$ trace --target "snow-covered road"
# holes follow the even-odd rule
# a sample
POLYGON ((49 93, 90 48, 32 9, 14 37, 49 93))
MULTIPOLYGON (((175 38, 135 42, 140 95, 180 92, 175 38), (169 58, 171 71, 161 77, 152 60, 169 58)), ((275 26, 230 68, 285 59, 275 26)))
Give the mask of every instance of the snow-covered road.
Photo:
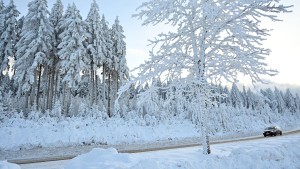
MULTIPOLYGON (((259 139, 226 143, 215 144, 211 146, 213 158, 221 158, 229 156, 235 156, 231 154, 239 154, 238 157, 232 157, 235 158, 240 158, 241 154, 248 153, 248 151, 250 155, 246 158, 252 157, 251 152, 260 152, 264 158, 259 158, 262 159, 267 158, 269 161, 269 158, 276 158, 275 161, 278 161, 279 157, 267 156, 263 153, 269 150, 276 151, 278 150, 274 147, 281 146, 285 147, 294 143, 300 143, 300 136, 299 132, 283 136, 273 137, 268 137, 263 139, 259 139)), ((151 159, 156 161, 159 159, 158 161, 170 163, 165 168, 171 167, 173 163, 177 165, 178 161, 186 161, 194 164, 187 168, 194 168, 194 165, 199 166, 192 161, 197 161, 197 156, 201 155, 201 149, 200 145, 195 147, 184 148, 169 150, 164 150, 151 152, 147 152, 132 154, 115 154, 115 156, 119 155, 120 156, 122 155, 129 156, 132 161, 130 162, 126 161, 126 165, 130 167, 132 163, 137 163, 133 166, 150 165, 149 163, 144 164, 143 161, 151 159)), ((67 164, 67 169, 74 167, 72 164, 82 164, 82 160, 80 163, 80 157, 72 160, 56 161, 40 163, 26 164, 20 165, 22 169, 63 169, 67 164)), ((298 156, 296 161, 292 159, 297 164, 291 164, 290 168, 300 168, 300 161, 298 156)), ((93 165, 100 165, 98 164, 92 164, 97 162, 91 159, 96 155, 91 155, 90 159, 92 160, 88 164, 90 168, 94 167, 93 165)), ((111 163, 118 161, 118 159, 123 163, 122 158, 115 157, 110 154, 112 156, 111 163)), ((289 161, 283 158, 290 158, 288 157, 282 157, 284 161, 289 161)), ((127 168, 125 167, 120 167, 120 169, 127 168)), ((279 153, 275 152, 275 156, 279 153)), ((85 155, 88 156, 89 152, 85 155)), ((279 167, 282 167, 280 163, 279 167)), ((77 167, 80 168, 80 165, 77 167)), ((289 152, 290 150, 286 151, 289 152)))

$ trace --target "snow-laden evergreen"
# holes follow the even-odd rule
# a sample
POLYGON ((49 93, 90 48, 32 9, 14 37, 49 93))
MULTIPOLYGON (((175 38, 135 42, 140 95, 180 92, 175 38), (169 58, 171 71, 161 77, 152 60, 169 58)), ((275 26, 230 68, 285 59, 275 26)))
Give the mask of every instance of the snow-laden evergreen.
POLYGON ((29 107, 35 105, 39 108, 39 100, 41 81, 42 71, 49 63, 49 54, 52 47, 52 36, 53 32, 48 16, 49 16, 49 12, 47 8, 47 0, 32 0, 28 5, 28 12, 24 20, 24 23, 21 35, 21 38, 16 45, 17 49, 16 56, 16 61, 15 66, 16 74, 14 77, 19 85, 19 95, 25 93, 26 95, 25 107, 29 107), (30 91, 30 101, 28 104, 28 97, 30 91))
POLYGON ((1 35, 5 27, 4 25, 5 23, 5 16, 4 11, 5 7, 3 1, 4 0, 0 0, 0 33, 1 35))
POLYGON ((107 113, 110 118, 112 116, 111 103, 111 78, 111 71, 113 68, 113 60, 112 49, 113 43, 111 37, 111 30, 108 26, 108 22, 106 20, 104 15, 102 15, 101 23, 104 34, 103 39, 104 39, 104 43, 102 46, 102 51, 104 55, 103 63, 102 68, 102 91, 103 105, 103 110, 107 110, 107 113))
POLYGON ((91 5, 90 11, 85 21, 81 18, 79 9, 74 12, 74 6, 68 5, 65 13, 61 0, 56 0, 49 14, 46 0, 41 1, 37 0, 29 2, 28 7, 28 12, 26 16, 21 16, 17 21, 17 16, 18 12, 13 4, 13 0, 6 7, 2 0, 0 1, 0 17, 7 17, 2 19, 1 18, 0 47, 1 78, 6 78, 2 74, 2 70, 7 69, 3 73, 7 73, 13 78, 9 82, 1 80, 1 86, 9 86, 13 80, 15 85, 8 87, 12 89, 13 99, 19 99, 16 108, 27 112, 36 109, 44 112, 54 109, 55 105, 61 105, 61 101, 64 114, 68 112, 71 104, 70 98, 80 97, 76 99, 82 99, 85 105, 97 107, 102 111, 112 116, 113 108, 119 86, 128 79, 128 69, 125 58, 126 52, 126 44, 124 40, 123 30, 117 19, 113 27, 114 33, 104 16, 100 17, 98 4, 94 1, 91 5), (73 47, 67 49, 68 45, 73 47), (8 65, 8 57, 10 61, 8 65), (14 90, 18 87, 18 91, 14 90), (80 26, 73 26, 76 24, 80 26))
MULTIPOLYGON (((105 37, 104 39, 105 34, 104 30, 102 28, 101 17, 99 11, 99 7, 95 0, 94 0, 92 4, 86 20, 87 26, 88 39, 87 41, 88 45, 87 46, 89 58, 90 70, 90 80, 89 85, 90 83, 89 89, 91 105, 95 105, 98 101, 98 81, 97 70, 103 66, 104 62, 105 56, 103 52, 103 47, 105 44, 105 37)), ((100 107, 103 107, 103 101, 104 99, 101 95, 100 107)), ((106 83, 104 82, 102 81, 102 83, 106 83)))
POLYGON ((61 41, 60 37, 58 36, 62 33, 62 29, 61 29, 59 24, 62 20, 64 10, 63 7, 61 0, 57 0, 55 4, 53 5, 49 18, 51 25, 53 29, 52 43, 53 47, 51 53, 49 69, 49 77, 50 79, 48 83, 48 90, 47 105, 45 109, 52 109, 55 104, 57 100, 57 96, 59 95, 58 87, 59 83, 59 73, 58 69, 59 65, 58 66, 59 61, 58 50, 58 46, 61 41))
MULTIPOLYGON (((5 15, 4 11, 5 7, 3 1, 4 0, 0 0, 0 38, 5 28, 5 15)), ((2 63, 3 65, 4 59, 2 55, 1 53, 0 58, 0 69, 2 66, 1 67, 2 63)), ((1 81, 2 74, 1 72, 0 75, 0 79, 1 81)), ((0 51, 3 50, 2 48, 0 51)))
MULTIPOLYGON (((113 65, 113 69, 111 70, 112 82, 114 82, 112 85, 112 92, 111 96, 112 96, 114 101, 117 98, 117 92, 119 89, 121 85, 128 81, 129 77, 129 71, 126 60, 125 55, 126 57, 126 48, 125 37, 123 28, 120 24, 118 17, 115 19, 115 23, 112 26, 111 33, 112 47, 113 65)), ((116 103, 118 104, 125 105, 124 100, 128 99, 125 95, 125 98, 121 100, 118 101, 123 103, 116 103)), ((122 107, 123 111, 128 111, 128 109, 126 110, 125 106, 122 107)), ((112 105, 116 105, 113 101, 112 105)))
POLYGON ((1 71, 10 69, 9 64, 9 58, 15 58, 16 48, 15 46, 17 42, 17 19, 20 13, 19 12, 16 8, 16 7, 13 0, 10 0, 10 2, 5 8, 3 11, 5 23, 4 28, 1 35, 0 36, 0 61, 3 61, 0 65, 0 73, 1 71))
POLYGON ((89 64, 86 49, 84 42, 86 38, 86 25, 85 21, 83 21, 78 9, 76 7, 74 3, 69 7, 65 14, 63 22, 61 26, 66 29, 58 36, 62 39, 58 47, 59 51, 58 53, 60 60, 60 73, 62 77, 62 81, 64 84, 64 92, 63 97, 66 99, 63 99, 64 109, 65 107, 64 113, 68 114, 68 110, 71 103, 71 89, 77 89, 81 80, 81 73, 85 73, 89 68, 89 64))
POLYGON ((126 60, 125 55, 126 57, 126 46, 124 32, 123 28, 120 24, 118 17, 115 19, 115 23, 112 26, 112 34, 113 48, 112 46, 113 51, 112 51, 114 59, 114 69, 117 75, 116 78, 117 78, 116 82, 119 83, 117 89, 126 81, 128 80, 129 76, 129 71, 126 60))

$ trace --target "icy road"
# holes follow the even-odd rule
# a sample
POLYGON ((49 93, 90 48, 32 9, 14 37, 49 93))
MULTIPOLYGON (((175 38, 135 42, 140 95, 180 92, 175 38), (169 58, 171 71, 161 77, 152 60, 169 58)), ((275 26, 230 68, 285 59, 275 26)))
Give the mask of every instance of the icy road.
MULTIPOLYGON (((230 156, 230 154, 241 153, 250 152, 260 152, 264 158, 275 158, 273 156, 267 157, 262 150, 263 149, 277 151, 277 147, 280 145, 286 148, 287 152, 291 152, 292 146, 287 146, 295 143, 300 142, 300 135, 299 131, 290 133, 282 136, 262 138, 252 138, 240 141, 236 140, 232 142, 222 143, 213 144, 211 147, 212 151, 212 156, 220 158, 230 156)), ((171 164, 176 162, 176 165, 182 166, 182 164, 177 164, 179 160, 180 161, 187 161, 183 165, 190 163, 188 166, 190 168, 194 168, 192 164, 197 165, 193 160, 197 160, 197 154, 201 153, 202 147, 200 146, 192 146, 194 147, 181 148, 165 150, 145 152, 130 154, 130 159, 134 159, 134 161, 139 161, 143 164, 137 163, 137 166, 141 165, 146 166, 151 164, 146 163, 148 162, 143 163, 143 161, 151 159, 166 161, 171 164)), ((22 169, 63 169, 67 166, 73 166, 78 164, 82 165, 84 162, 76 160, 68 160, 45 162, 40 163, 24 164, 20 165, 22 169)), ((289 168, 295 168, 300 167, 299 155, 296 159, 282 159, 286 161, 290 160, 295 162, 295 164, 288 163, 286 162, 279 165, 288 165, 290 164, 289 168)), ((111 163, 115 163, 117 160, 124 162, 121 158, 117 159, 113 156, 106 155, 105 157, 111 158, 111 163)), ((99 164, 93 164, 93 160, 88 164, 91 168, 92 165, 99 166, 99 164)), ((93 154, 87 157, 93 159, 93 154)), ((243 158, 239 155, 233 158, 243 158)), ((291 157, 285 156, 281 158, 289 158, 291 157)), ((251 159, 251 155, 246 157, 251 159)), ((278 165, 278 168, 283 167, 278 165)), ((276 154, 282 154, 281 152, 276 154)), ((276 158, 275 161, 279 161, 276 158)), ((169 167, 175 167, 170 165, 169 167)), ((244 166, 247 167, 252 167, 250 166, 244 166)), ((132 163, 132 161, 127 163, 132 163)), ((130 164, 127 165, 131 166, 130 164)))

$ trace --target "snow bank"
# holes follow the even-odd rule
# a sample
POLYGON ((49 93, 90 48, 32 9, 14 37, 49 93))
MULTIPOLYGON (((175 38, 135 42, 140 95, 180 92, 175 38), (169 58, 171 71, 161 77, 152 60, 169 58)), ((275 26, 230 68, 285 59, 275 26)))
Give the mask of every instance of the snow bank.
MULTIPOLYGON (((45 116, 26 119, 24 117, 15 115, 14 118, 7 119, 2 123, 0 123, 0 136, 4 139, 0 139, 0 150, 12 150, 29 149, 43 147, 60 147, 86 145, 107 145, 111 146, 123 144, 142 144, 168 140, 179 140, 189 138, 201 137, 198 127, 188 119, 180 117, 173 117, 166 119, 160 119, 154 116, 145 116, 148 118, 142 118, 135 114, 127 118, 110 118, 106 119, 91 117, 56 118, 45 116)), ((228 108, 221 108, 223 109, 212 111, 208 121, 214 122, 208 125, 211 138, 211 140, 224 139, 228 139, 247 136, 260 135, 264 128, 271 125, 278 125, 284 130, 300 129, 300 112, 294 115, 290 113, 267 115, 264 113, 261 114, 251 110, 228 108)))
POLYGON ((0 169, 21 169, 20 166, 19 166, 15 164, 9 163, 6 161, 0 161, 0 169))
POLYGON ((126 120, 119 118, 108 119, 105 121, 91 118, 86 119, 78 118, 72 118, 59 121, 55 121, 50 119, 40 119, 38 123, 30 120, 20 119, 10 121, 12 122, 7 122, 5 126, 0 126, 0 134, 4 139, 0 139, 0 150, 10 150, 29 149, 39 147, 61 147, 68 146, 89 145, 93 144, 108 145, 129 144, 140 143, 155 142, 160 140, 177 139, 193 137, 198 135, 194 125, 188 120, 178 120, 174 119, 169 121, 162 122, 159 124, 151 125, 145 124, 141 118, 139 122, 132 120, 126 120))
POLYGON ((297 140, 290 142, 287 144, 283 142, 270 147, 270 145, 266 146, 267 141, 264 145, 255 147, 255 145, 250 148, 246 146, 237 147, 231 151, 228 155, 221 154, 203 155, 201 151, 185 151, 183 150, 173 154, 168 151, 152 152, 153 153, 126 154, 118 153, 117 150, 112 148, 108 149, 94 149, 90 152, 72 159, 65 167, 65 169, 104 169, 102 168, 111 169, 171 169, 200 169, 198 168, 207 169, 230 169, 234 168, 245 169, 253 168, 276 169, 286 168, 295 169, 300 166, 300 145, 297 140))

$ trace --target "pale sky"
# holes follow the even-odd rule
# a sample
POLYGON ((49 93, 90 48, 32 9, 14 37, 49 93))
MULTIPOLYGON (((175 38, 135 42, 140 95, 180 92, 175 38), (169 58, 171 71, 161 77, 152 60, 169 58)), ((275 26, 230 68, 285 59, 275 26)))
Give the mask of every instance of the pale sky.
MULTIPOLYGON (((271 68, 277 69, 280 73, 278 76, 266 78, 269 80, 283 85, 287 84, 300 86, 300 57, 299 52, 300 44, 298 40, 300 40, 300 0, 284 0, 283 2, 287 5, 294 5, 292 13, 280 14, 280 19, 284 20, 281 22, 265 22, 265 25, 269 28, 275 29, 271 33, 271 35, 265 43, 265 47, 270 48, 272 51, 271 55, 267 58, 267 62, 271 68)), ((158 27, 147 27, 141 26, 141 21, 131 17, 131 15, 135 13, 135 9, 146 0, 96 0, 100 8, 100 13, 104 14, 110 25, 110 26, 114 23, 114 19, 119 16, 120 23, 123 27, 125 32, 127 47, 127 63, 129 68, 132 69, 145 62, 143 61, 148 58, 148 52, 150 48, 148 46, 148 39, 152 39, 165 28, 158 27)), ((85 19, 89 10, 92 0, 62 0, 65 9, 68 3, 75 3, 84 19, 85 19)), ((26 15, 27 11, 27 4, 32 0, 15 0, 15 4, 22 15, 26 15)), ((48 6, 50 12, 52 7, 56 0, 48 0, 48 6)), ((3 0, 5 5, 8 4, 9 0, 3 0)))

